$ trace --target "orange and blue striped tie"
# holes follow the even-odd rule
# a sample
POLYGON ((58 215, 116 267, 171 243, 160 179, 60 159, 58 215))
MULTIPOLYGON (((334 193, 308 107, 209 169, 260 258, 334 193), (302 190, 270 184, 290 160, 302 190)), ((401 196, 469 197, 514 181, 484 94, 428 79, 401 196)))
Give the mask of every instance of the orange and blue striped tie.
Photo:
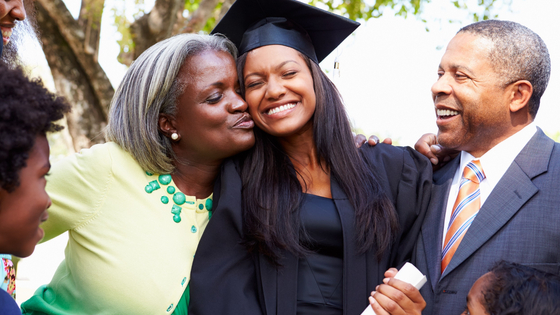
POLYGON ((463 172, 463 176, 460 183, 457 199, 453 207, 452 214, 450 219, 442 253, 441 272, 444 272, 466 232, 476 216, 480 208, 480 193, 479 184, 485 177, 479 160, 472 160, 465 168, 463 172))

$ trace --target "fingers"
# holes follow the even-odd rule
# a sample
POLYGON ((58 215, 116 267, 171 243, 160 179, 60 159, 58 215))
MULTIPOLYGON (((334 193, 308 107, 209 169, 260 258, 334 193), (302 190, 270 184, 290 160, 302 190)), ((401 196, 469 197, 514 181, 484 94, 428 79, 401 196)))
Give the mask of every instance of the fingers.
POLYGON ((366 142, 366 138, 365 135, 361 134, 355 135, 354 133, 354 141, 357 148, 359 148, 366 142))
POLYGON ((376 315, 386 315, 390 314, 384 308, 380 306, 376 299, 373 297, 377 295, 378 294, 374 291, 370 297, 368 298, 369 300, 370 305, 374 311, 376 315))
MULTIPOLYGON (((370 146, 374 146, 381 142, 380 141, 379 138, 375 135, 371 135, 367 140, 367 141, 370 146)), ((362 146, 364 144, 365 140, 365 136, 361 135, 355 135, 355 139, 356 145, 358 148, 362 146), (359 139, 360 143, 358 145, 358 141, 359 139)), ((385 138, 382 142, 382 143, 392 145, 392 139, 390 138, 385 138)))
POLYGON ((434 144, 429 146, 430 151, 436 156, 442 155, 441 154, 443 150, 442 146, 438 144, 434 144))
MULTIPOLYGON (((379 138, 375 135, 373 135, 369 137, 368 142, 369 145, 374 146, 380 142, 379 138)), ((385 138, 381 143, 392 145, 393 144, 392 139, 393 138, 385 138)))
POLYGON ((374 301, 369 300, 375 312, 379 315, 384 314, 421 314, 421 312, 425 307, 425 302, 419 291, 412 285, 397 279, 391 278, 384 279, 384 284, 379 285, 376 290, 372 295, 374 301))
POLYGON ((385 277, 387 278, 391 278, 395 276, 396 276, 396 275, 398 271, 396 268, 391 268, 387 270, 384 274, 385 277))
POLYGON ((374 291, 369 298, 370 304, 374 311, 376 315, 384 315, 388 314, 397 315, 402 315, 406 314, 405 310, 400 307, 401 306, 394 302, 384 294, 374 291))
POLYGON ((432 145, 430 148, 431 152, 435 154, 439 162, 437 165, 433 165, 433 170, 435 171, 442 168, 444 166, 451 160, 457 156, 457 155, 461 152, 453 149, 448 149, 444 148, 439 145, 435 144, 437 145, 432 145))
POLYGON ((379 143, 379 138, 377 136, 373 135, 371 135, 368 139, 368 143, 370 146, 374 146, 379 143))
POLYGON ((411 300, 414 304, 418 304, 422 305, 422 310, 425 306, 425 301, 421 294, 419 290, 412 285, 401 280, 393 278, 386 278, 383 280, 384 284, 385 284, 405 294, 407 298, 411 300))
POLYGON ((414 147, 417 151, 425 156, 430 160, 433 165, 437 165, 439 161, 437 154, 432 151, 433 146, 433 150, 440 152, 441 148, 437 143, 437 138, 435 134, 424 134, 416 143, 414 147), (439 151, 438 150, 439 147, 439 151))
POLYGON ((391 145, 393 144, 392 142, 392 138, 386 138, 381 142, 383 143, 391 145))
POLYGON ((461 152, 453 149, 448 149, 440 147, 441 149, 441 150, 438 154, 438 155, 443 162, 447 162, 456 157, 456 156, 461 152))

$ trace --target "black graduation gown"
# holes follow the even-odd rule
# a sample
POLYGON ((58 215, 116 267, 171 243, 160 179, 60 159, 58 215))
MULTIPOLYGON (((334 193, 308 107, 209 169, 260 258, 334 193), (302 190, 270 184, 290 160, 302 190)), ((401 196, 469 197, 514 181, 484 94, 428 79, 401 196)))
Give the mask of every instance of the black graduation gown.
MULTIPOLYGON (((297 300, 297 278, 298 258, 287 252, 281 262, 282 266, 277 268, 261 255, 248 253, 242 243, 243 237, 241 199, 241 181, 235 160, 228 160, 223 164, 221 174, 215 186, 213 215, 202 237, 196 252, 191 274, 189 315, 244 314, 269 314, 288 315, 296 314, 297 300)), ((333 199, 341 220, 344 241, 343 272, 343 314, 361 314, 368 304, 368 296, 382 280, 384 272, 391 267, 398 267, 410 258, 429 201, 432 179, 431 165, 429 160, 412 149, 381 144, 374 147, 365 146, 361 149, 364 157, 368 159, 386 193, 392 201, 398 214, 400 227, 396 242, 379 261, 373 248, 362 255, 357 253, 355 240, 354 209, 336 180, 331 179, 331 190, 333 199)))

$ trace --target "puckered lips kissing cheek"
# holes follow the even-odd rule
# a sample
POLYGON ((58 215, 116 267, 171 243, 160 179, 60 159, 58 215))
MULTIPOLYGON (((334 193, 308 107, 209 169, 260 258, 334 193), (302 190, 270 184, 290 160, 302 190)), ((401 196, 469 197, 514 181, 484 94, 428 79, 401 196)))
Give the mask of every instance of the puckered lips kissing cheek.
POLYGON ((4 25, 0 25, 0 27, 2 34, 3 41, 4 45, 8 43, 12 34, 14 25, 12 23, 11 25, 3 24, 4 25))
POLYGON ((235 122, 232 127, 232 128, 239 129, 251 129, 254 127, 254 123, 249 113, 243 113, 235 122))

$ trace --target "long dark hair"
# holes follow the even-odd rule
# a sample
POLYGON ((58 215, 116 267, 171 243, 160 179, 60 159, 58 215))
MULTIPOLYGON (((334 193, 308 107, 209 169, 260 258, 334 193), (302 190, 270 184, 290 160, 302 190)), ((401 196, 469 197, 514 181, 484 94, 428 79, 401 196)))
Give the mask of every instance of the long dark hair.
MULTIPOLYGON (((354 145, 349 121, 339 92, 318 66, 307 57, 301 54, 311 72, 316 96, 316 108, 313 118, 313 135, 319 160, 323 162, 330 174, 339 184, 355 209, 356 240, 359 252, 363 253, 375 247, 378 259, 392 243, 398 227, 397 219, 393 205, 383 190, 378 181, 354 145)), ((302 188, 290 159, 276 139, 255 127, 256 144, 247 154, 241 165, 241 173, 243 184, 244 229, 246 236, 246 244, 250 251, 258 251, 277 264, 283 250, 287 250, 298 256, 304 255, 308 250, 300 244, 300 230, 299 209, 303 200, 302 188)), ((243 91, 244 89, 243 74, 246 58, 246 53, 238 59, 238 73, 243 91)))

